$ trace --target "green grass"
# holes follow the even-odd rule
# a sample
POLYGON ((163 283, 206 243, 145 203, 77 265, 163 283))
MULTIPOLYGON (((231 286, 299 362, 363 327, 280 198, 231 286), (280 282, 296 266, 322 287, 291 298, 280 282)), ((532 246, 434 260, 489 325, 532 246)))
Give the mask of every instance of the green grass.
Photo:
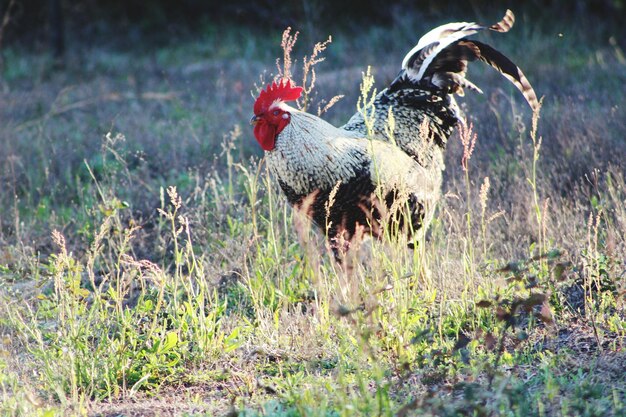
MULTIPOLYGON (((85 51, 70 57, 65 72, 51 72, 45 57, 9 52, 4 78, 2 138, 0 246, 0 415, 222 415, 236 411, 245 416, 497 415, 518 416, 616 416, 624 414, 626 395, 626 318, 624 309, 626 234, 623 95, 608 78, 626 68, 613 48, 594 38, 579 49, 576 38, 556 42, 549 34, 515 31, 489 41, 518 61, 540 94, 547 94, 536 133, 518 95, 505 90, 505 81, 478 70, 473 80, 486 91, 486 97, 466 97, 478 141, 466 171, 460 166, 464 149, 457 135, 450 140, 443 198, 427 238, 413 251, 402 241, 364 242, 347 270, 328 257, 323 238, 289 207, 265 168, 246 122, 251 111, 254 84, 280 53, 278 45, 231 32, 213 53, 217 32, 209 30, 200 41, 148 52, 85 51), (38 68, 35 79, 27 80, 28 68, 38 68), (553 54, 554 60, 526 59, 553 54), (525 54, 513 53, 522 43, 525 54)), ((316 102, 340 92, 348 95, 329 112, 329 119, 341 124, 356 108, 360 72, 372 63, 378 89, 397 67, 375 65, 380 62, 399 62, 403 51, 359 50, 355 40, 336 34, 327 61, 318 67, 316 102), (335 47, 360 66, 342 72, 344 54, 333 63, 335 47)), ((375 30, 362 36, 373 45, 386 45, 379 37, 397 37, 409 23, 402 20, 396 32, 375 30)))

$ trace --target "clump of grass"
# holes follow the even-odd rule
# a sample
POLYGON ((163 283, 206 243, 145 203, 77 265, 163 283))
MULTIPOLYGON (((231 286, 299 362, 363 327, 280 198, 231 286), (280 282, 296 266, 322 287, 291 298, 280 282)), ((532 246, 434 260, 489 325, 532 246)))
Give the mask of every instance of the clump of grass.
POLYGON ((134 395, 139 390, 156 389, 163 384, 181 377, 192 363, 229 351, 238 346, 238 327, 233 327, 227 334, 221 327, 220 322, 227 304, 219 300, 204 278, 204 268, 194 255, 188 219, 180 213, 182 202, 174 187, 169 187, 168 194, 170 203, 160 211, 169 224, 172 264, 169 268, 132 256, 132 243, 137 226, 129 226, 121 230, 114 227, 122 222, 119 208, 113 208, 104 219, 85 256, 79 258, 69 252, 63 235, 54 230, 53 239, 59 250, 50 257, 41 283, 43 290, 31 298, 7 300, 2 312, 14 335, 32 358, 31 367, 39 374, 40 382, 65 409, 84 406, 85 400, 134 395))

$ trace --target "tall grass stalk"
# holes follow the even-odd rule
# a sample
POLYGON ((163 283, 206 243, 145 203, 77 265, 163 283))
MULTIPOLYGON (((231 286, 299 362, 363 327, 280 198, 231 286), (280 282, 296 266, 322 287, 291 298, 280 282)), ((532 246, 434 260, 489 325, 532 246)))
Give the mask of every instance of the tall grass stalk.
MULTIPOLYGON (((463 299, 465 303, 471 296, 475 290, 476 262, 474 250, 474 245, 472 219, 472 210, 471 205, 472 197, 469 164, 476 142, 477 134, 473 132, 473 125, 463 121, 459 126, 460 136, 463 147, 463 155, 461 163, 464 174, 466 212, 464 217, 466 226, 464 245, 464 253, 463 258, 465 286, 463 299)), ((467 303, 464 307, 468 308, 467 303)))
MULTIPOLYGON (((543 99, 539 102, 539 106, 533 113, 531 125, 530 137, 532 141, 533 150, 530 173, 531 177, 526 179, 530 185, 533 198, 533 206, 537 225, 538 247, 538 254, 542 254, 546 252, 546 248, 545 223, 545 217, 548 214, 542 210, 542 205, 539 193, 537 180, 538 170, 538 164, 542 142, 542 137, 538 135, 538 126, 543 99)), ((542 261, 542 267, 547 266, 542 261)), ((547 199, 543 204, 547 205, 547 199)))

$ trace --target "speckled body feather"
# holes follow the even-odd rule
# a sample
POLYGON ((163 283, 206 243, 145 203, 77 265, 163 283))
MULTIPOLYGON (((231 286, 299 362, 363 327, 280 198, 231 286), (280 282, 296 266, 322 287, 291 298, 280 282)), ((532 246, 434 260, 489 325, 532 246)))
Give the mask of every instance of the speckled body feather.
POLYGON ((337 128, 317 117, 280 104, 282 108, 289 111, 291 118, 289 125, 278 135, 274 149, 266 153, 266 162, 291 204, 306 211, 316 224, 328 233, 331 239, 342 233, 346 239, 351 239, 358 226, 362 226, 365 232, 377 235, 380 230, 380 220, 386 216, 393 221, 398 221, 400 228, 415 230, 419 229, 426 213, 430 213, 439 196, 440 179, 432 178, 431 173, 398 147, 384 141, 367 139, 356 133, 337 128), (330 194, 334 195, 332 204, 328 204, 330 194))

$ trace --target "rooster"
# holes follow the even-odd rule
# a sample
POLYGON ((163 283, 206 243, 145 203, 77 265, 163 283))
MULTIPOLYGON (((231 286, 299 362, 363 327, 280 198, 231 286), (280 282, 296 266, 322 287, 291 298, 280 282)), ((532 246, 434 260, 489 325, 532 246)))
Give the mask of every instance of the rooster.
POLYGON ((266 163, 292 206, 303 210, 327 235, 336 257, 345 248, 336 242, 349 242, 359 231, 379 238, 386 229, 406 233, 409 240, 417 238, 416 232, 425 230, 433 217, 435 206, 440 196, 444 166, 443 154, 448 140, 458 122, 463 123, 454 95, 463 95, 465 90, 482 91, 465 77, 468 62, 478 59, 495 68, 518 88, 534 111, 538 110, 539 104, 533 89, 521 70, 505 56, 490 46, 466 37, 487 29, 498 32, 508 32, 514 23, 513 13, 508 9, 503 19, 494 25, 486 26, 474 23, 451 23, 435 28, 422 37, 403 59, 400 73, 390 85, 375 97, 373 114, 366 116, 358 111, 343 127, 336 127, 318 117, 291 107, 287 103, 299 99, 303 89, 286 80, 271 83, 260 93, 254 104, 254 136, 265 151, 266 163))

